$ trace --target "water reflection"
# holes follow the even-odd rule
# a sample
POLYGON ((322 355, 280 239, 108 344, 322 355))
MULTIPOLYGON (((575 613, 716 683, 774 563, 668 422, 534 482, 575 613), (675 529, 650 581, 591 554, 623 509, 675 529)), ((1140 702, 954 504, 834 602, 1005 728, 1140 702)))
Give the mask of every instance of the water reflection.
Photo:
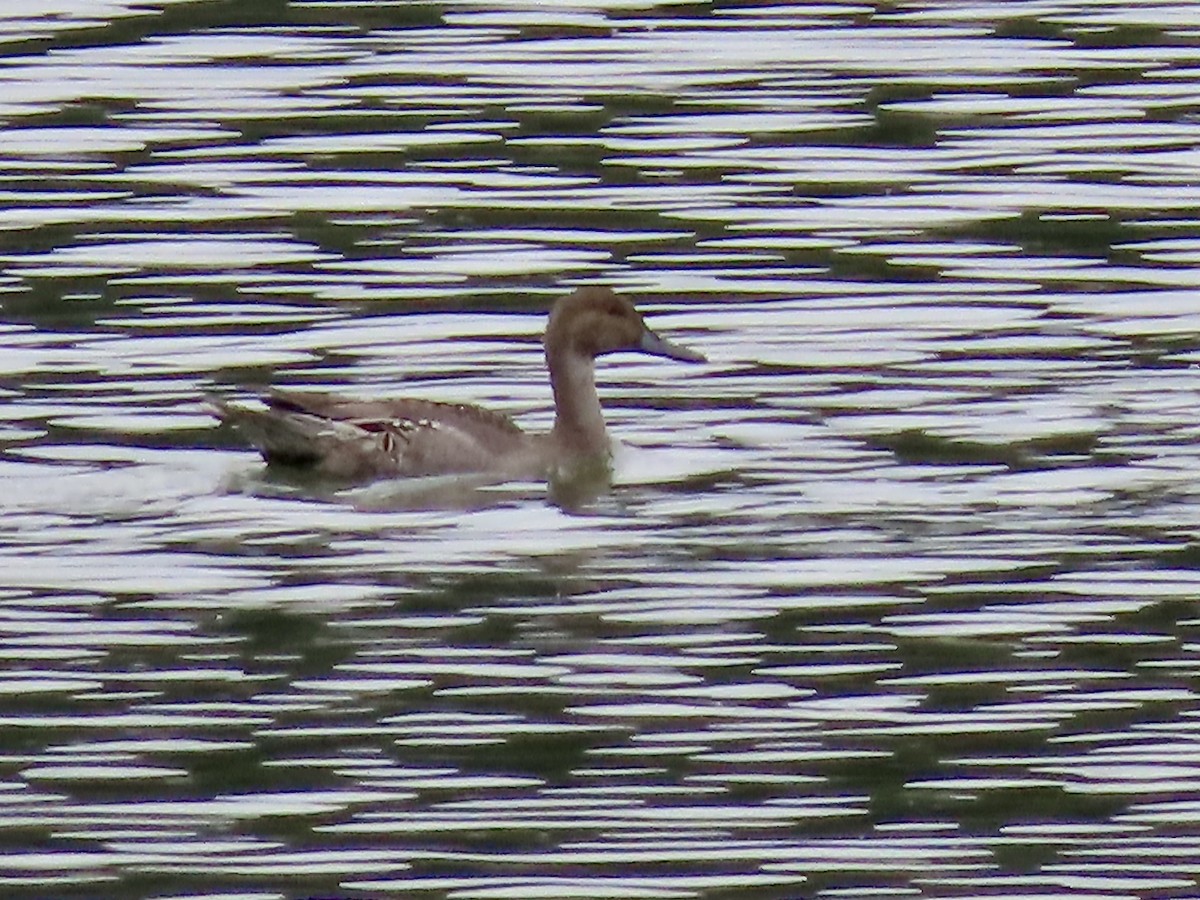
POLYGON ((549 10, 526 5, 294 3, 248 12, 183 1, 0 14, 0 348, 0 726, 0 879, 11 896, 698 896, 1063 895, 1185 897, 1196 888, 1195 653, 1195 274, 1195 15, 1181 4, 722 6, 637 2, 549 10), (276 477, 201 411, 201 392, 282 385, 378 397, 401 393, 483 404, 544 430, 552 415, 538 339, 550 300, 578 282, 612 283, 713 360, 702 376, 652 361, 614 358, 603 381, 611 430, 622 438, 612 489, 572 493, 539 482, 455 486, 454 499, 398 484, 331 490, 276 477))

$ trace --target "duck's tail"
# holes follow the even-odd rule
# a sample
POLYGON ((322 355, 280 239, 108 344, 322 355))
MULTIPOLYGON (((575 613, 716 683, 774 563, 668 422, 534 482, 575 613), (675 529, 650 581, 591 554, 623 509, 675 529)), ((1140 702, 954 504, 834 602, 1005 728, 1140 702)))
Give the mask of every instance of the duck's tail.
POLYGON ((267 401, 265 408, 258 408, 232 403, 221 397, 209 394, 205 398, 209 410, 223 422, 233 426, 260 452, 268 463, 298 466, 314 466, 319 464, 337 439, 334 434, 337 423, 301 411, 279 408, 267 401))
POLYGON ((211 412, 223 422, 232 425, 259 451, 268 464, 303 468, 323 477, 339 479, 355 479, 393 474, 394 466, 389 455, 380 451, 382 435, 370 433, 352 422, 335 419, 307 409, 286 395, 273 392, 262 398, 263 408, 257 408, 230 402, 221 397, 206 395, 206 402, 211 412))

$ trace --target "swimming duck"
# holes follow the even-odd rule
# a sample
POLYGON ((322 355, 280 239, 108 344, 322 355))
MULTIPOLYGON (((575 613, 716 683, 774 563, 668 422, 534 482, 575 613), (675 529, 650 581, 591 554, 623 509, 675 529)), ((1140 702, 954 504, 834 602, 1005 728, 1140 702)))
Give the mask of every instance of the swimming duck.
POLYGON ((215 416, 239 429, 269 462, 303 467, 322 475, 350 479, 478 473, 493 473, 512 476, 541 476, 558 466, 581 461, 609 459, 610 446, 595 383, 594 358, 613 352, 632 351, 686 362, 704 362, 705 356, 665 340, 648 327, 631 302, 605 287, 587 285, 556 301, 550 314, 543 342, 555 407, 555 422, 549 434, 528 434, 505 415, 476 406, 415 399, 357 401, 326 394, 273 391, 263 398, 266 409, 251 409, 211 396, 208 401, 215 416))

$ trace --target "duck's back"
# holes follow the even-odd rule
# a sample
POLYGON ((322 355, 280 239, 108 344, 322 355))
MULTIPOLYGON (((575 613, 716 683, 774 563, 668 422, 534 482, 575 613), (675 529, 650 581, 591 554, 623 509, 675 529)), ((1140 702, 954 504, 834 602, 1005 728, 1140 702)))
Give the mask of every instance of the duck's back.
POLYGON ((505 415, 474 406, 413 399, 358 401, 325 394, 273 392, 264 399, 267 410, 255 410, 212 400, 220 416, 243 430, 269 462, 303 466, 334 477, 415 476, 493 471, 536 466, 539 461, 536 442, 505 415))

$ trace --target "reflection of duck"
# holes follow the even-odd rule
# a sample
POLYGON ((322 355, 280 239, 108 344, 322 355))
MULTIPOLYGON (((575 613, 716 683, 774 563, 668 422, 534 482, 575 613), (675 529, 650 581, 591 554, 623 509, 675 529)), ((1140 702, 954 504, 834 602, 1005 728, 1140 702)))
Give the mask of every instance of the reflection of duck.
POLYGON ((547 435, 527 435, 505 415, 474 406, 411 399, 355 401, 324 394, 271 392, 264 400, 267 409, 250 409, 210 397, 211 408, 219 418, 236 426, 259 450, 268 462, 307 467, 320 474, 351 479, 467 473, 496 473, 516 476, 546 473, 552 467, 590 460, 607 460, 610 450, 594 378, 594 358, 611 352, 632 351, 684 361, 704 361, 703 355, 668 342, 650 330, 632 304, 609 289, 589 285, 556 302, 550 314, 544 341, 555 406, 555 424, 547 435))

